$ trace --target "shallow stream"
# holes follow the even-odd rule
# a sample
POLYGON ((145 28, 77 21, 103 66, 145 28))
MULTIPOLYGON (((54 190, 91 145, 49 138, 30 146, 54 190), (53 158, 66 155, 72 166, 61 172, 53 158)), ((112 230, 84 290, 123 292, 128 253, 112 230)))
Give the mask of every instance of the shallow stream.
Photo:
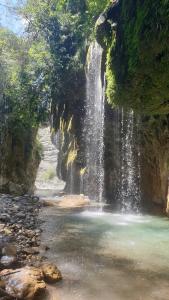
POLYGON ((80 210, 60 209, 53 207, 48 207, 43 210, 41 217, 47 223, 43 223, 42 243, 49 246, 51 248, 47 253, 48 258, 56 264, 61 269, 64 279, 62 283, 58 284, 56 288, 51 288, 49 299, 58 300, 124 300, 128 299, 133 300, 169 300, 169 219, 162 217, 135 215, 126 215, 114 214, 106 212, 95 212, 88 210, 80 210))

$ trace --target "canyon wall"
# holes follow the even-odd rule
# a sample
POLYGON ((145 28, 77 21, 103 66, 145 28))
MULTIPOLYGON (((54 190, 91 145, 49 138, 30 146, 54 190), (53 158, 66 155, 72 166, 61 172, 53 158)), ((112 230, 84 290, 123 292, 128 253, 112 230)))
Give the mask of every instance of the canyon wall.
POLYGON ((20 130, 20 132, 15 133, 6 127, 1 134, 1 139, 3 135, 0 145, 0 158, 1 156, 0 165, 0 192, 5 193, 9 193, 16 194, 20 195, 28 193, 33 193, 34 189, 34 184, 36 177, 37 171, 40 161, 40 147, 36 140, 36 136, 37 130, 28 128, 26 131, 20 130))
POLYGON ((166 41, 169 30, 169 19, 167 13, 168 3, 163 1, 130 1, 123 0, 119 1, 113 1, 113 4, 107 7, 96 23, 96 38, 105 50, 106 61, 105 63, 107 86, 106 94, 109 105, 107 110, 105 136, 105 193, 110 202, 116 202, 119 178, 119 158, 115 156, 119 142, 117 135, 116 121, 117 115, 115 107, 134 110, 139 115, 140 121, 140 154, 142 205, 143 209, 151 211, 158 210, 165 211, 167 203, 167 199, 169 168, 169 128, 168 115, 169 111, 168 88, 168 75, 169 69, 168 64, 169 50, 166 41))

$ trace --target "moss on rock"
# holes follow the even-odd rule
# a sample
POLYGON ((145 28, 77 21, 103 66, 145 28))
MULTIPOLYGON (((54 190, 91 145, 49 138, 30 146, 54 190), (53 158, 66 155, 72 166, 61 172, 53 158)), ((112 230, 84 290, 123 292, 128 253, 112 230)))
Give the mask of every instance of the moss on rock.
MULTIPOLYGON (((169 113, 169 87, 168 83, 169 73, 169 46, 168 42, 169 26, 169 1, 161 0, 156 0, 152 2, 151 0, 144 1, 138 0, 139 1, 131 0, 130 1, 120 0, 120 5, 118 21, 116 33, 116 41, 114 47, 111 46, 114 44, 114 34, 108 48, 107 75, 107 80, 108 84, 107 93, 109 101, 113 104, 126 106, 148 114, 165 114, 169 113)), ((111 22, 114 22, 113 15, 110 14, 111 22)))

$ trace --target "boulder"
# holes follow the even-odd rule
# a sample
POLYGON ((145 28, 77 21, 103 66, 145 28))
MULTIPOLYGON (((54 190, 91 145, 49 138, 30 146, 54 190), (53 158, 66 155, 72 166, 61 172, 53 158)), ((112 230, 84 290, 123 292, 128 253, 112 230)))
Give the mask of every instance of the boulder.
POLYGON ((9 220, 10 222, 10 215, 6 213, 1 213, 0 217, 0 221, 7 223, 9 220))
POLYGON ((26 267, 19 269, 13 270, 7 269, 0 272, 1 281, 2 279, 5 283, 5 289, 8 294, 12 297, 19 299, 30 300, 34 298, 35 294, 36 294, 41 291, 45 290, 46 286, 44 281, 43 280, 43 274, 41 269, 33 268, 35 267, 30 267, 26 266, 26 267))
POLYGON ((0 261, 3 267, 7 268, 11 268, 16 262, 16 257, 14 256, 10 256, 4 255, 6 256, 2 256, 0 261))
POLYGON ((50 283, 58 282, 58 281, 62 280, 62 275, 59 269, 54 265, 50 263, 46 263, 44 264, 43 264, 41 268, 42 268, 42 270, 44 277, 45 282, 50 283))
POLYGON ((56 201, 56 205, 60 208, 68 209, 75 208, 84 207, 90 204, 90 202, 89 198, 83 195, 69 195, 67 196, 61 197, 59 201, 56 201))

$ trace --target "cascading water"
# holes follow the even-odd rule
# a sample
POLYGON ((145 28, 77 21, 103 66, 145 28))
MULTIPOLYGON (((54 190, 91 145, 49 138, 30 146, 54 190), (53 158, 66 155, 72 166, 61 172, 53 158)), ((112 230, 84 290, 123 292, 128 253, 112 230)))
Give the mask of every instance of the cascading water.
POLYGON ((138 213, 140 209, 141 196, 140 187, 140 159, 139 138, 139 134, 138 130, 139 126, 139 119, 135 116, 133 111, 124 111, 122 108, 121 117, 121 177, 120 190, 119 194, 122 212, 126 212, 129 213, 133 212, 138 213))
POLYGON ((88 61, 86 79, 87 77, 86 94, 86 114, 84 124, 85 145, 86 165, 86 169, 84 177, 84 185, 83 183, 84 190, 83 192, 90 198, 102 203, 103 199, 104 179, 104 168, 103 164, 104 146, 104 102, 105 94, 104 83, 102 84, 101 72, 102 70, 102 56, 103 50, 97 42, 93 42, 90 47, 88 57, 88 61))

